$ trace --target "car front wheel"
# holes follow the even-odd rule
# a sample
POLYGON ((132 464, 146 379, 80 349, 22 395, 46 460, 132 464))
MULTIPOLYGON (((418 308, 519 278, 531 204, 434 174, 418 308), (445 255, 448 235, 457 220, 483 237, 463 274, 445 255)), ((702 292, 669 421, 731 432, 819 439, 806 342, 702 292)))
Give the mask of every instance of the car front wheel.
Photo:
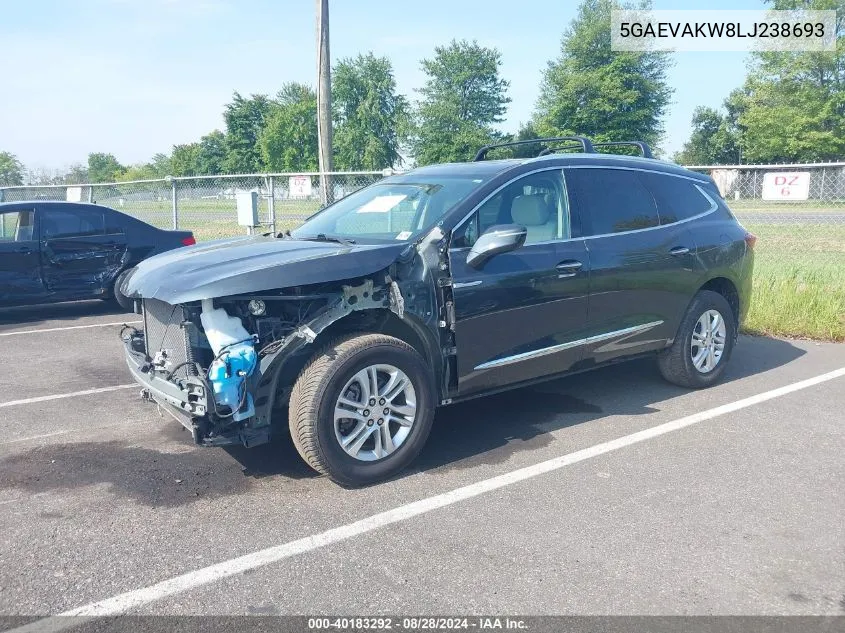
POLYGON ((417 351, 399 339, 381 334, 363 334, 340 339, 323 348, 304 368, 292 390, 289 409, 289 425, 294 444, 302 457, 311 467, 340 484, 350 486, 367 485, 389 477, 403 469, 418 455, 428 436, 432 423, 435 403, 431 372, 417 351))
POLYGON ((736 339, 736 325, 731 306, 723 296, 711 291, 701 291, 693 299, 683 319, 677 335, 671 347, 659 355, 658 362, 661 373, 667 381, 680 386, 692 388, 701 388, 710 386, 719 380, 724 372, 736 339))

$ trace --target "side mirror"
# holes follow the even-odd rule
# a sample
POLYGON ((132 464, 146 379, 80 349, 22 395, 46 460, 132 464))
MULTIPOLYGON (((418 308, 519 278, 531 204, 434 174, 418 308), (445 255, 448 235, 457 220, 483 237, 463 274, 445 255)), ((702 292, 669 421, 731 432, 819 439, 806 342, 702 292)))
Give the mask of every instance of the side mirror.
POLYGON ((505 225, 495 225, 486 230, 478 239, 472 247, 466 258, 466 264, 479 270, 489 259, 498 254, 515 250, 524 244, 527 236, 527 229, 523 226, 512 224, 505 225))

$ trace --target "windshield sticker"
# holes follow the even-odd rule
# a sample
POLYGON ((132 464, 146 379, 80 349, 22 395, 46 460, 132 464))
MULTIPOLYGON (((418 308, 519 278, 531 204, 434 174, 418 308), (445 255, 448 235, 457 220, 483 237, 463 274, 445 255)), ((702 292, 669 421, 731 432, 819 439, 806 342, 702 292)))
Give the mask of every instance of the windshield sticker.
POLYGON ((403 231, 399 233, 398 233, 396 237, 394 238, 397 240, 405 240, 409 238, 412 234, 412 232, 410 231, 403 231))
POLYGON ((407 194, 395 195, 380 196, 371 200, 358 209, 355 213, 384 213, 389 211, 402 201, 407 198, 407 194))

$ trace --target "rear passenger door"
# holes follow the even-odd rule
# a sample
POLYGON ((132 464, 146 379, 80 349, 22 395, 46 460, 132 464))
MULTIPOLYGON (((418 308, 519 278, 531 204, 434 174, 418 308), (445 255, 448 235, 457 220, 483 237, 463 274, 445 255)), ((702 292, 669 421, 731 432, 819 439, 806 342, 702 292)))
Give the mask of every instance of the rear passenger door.
POLYGON ((114 276, 121 266, 126 248, 125 236, 112 226, 107 234, 104 210, 95 206, 75 205, 53 208, 46 205, 39 210, 43 276, 48 289, 62 297, 73 298, 95 297, 103 295, 114 276))
POLYGON ((656 200, 642 171, 628 168, 600 167, 574 167, 567 170, 567 182, 573 203, 579 210, 591 268, 588 315, 589 337, 584 357, 600 362, 627 355, 661 348, 675 336, 680 319, 696 289, 698 277, 694 270, 696 244, 685 223, 671 222, 662 225, 656 200))

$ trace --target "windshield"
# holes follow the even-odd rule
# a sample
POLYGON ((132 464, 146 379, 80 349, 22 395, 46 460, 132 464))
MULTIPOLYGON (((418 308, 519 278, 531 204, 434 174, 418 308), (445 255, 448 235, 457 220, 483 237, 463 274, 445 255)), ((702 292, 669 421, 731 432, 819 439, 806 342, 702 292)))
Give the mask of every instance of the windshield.
POLYGON ((358 191, 338 201, 310 219, 291 233, 296 238, 337 237, 358 239, 397 240, 408 240, 430 229, 449 211, 485 180, 480 177, 461 176, 457 177, 430 177, 398 182, 380 182, 358 191))

